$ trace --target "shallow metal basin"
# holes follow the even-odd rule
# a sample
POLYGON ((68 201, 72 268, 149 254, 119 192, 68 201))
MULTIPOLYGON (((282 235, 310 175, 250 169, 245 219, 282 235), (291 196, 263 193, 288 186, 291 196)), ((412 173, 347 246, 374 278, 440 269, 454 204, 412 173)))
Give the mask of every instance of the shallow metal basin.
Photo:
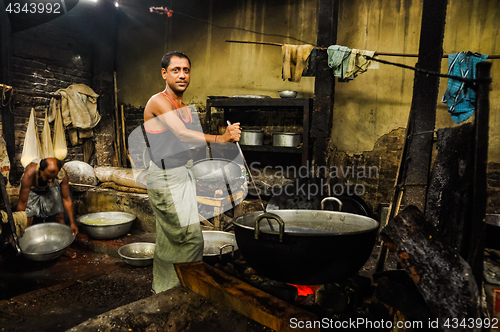
POLYGON ((24 235, 19 240, 19 244, 23 254, 26 258, 36 261, 45 261, 57 258, 61 256, 71 244, 75 238, 69 226, 58 223, 45 223, 29 226, 31 227, 26 228, 24 235))
POLYGON ((155 243, 139 242, 135 242, 121 247, 118 249, 118 253, 122 259, 128 264, 134 266, 142 267, 151 265, 153 262, 155 247, 155 243))
POLYGON ((242 176, 242 170, 240 166, 234 162, 226 159, 214 158, 212 159, 206 159, 198 161, 194 164, 192 168, 193 174, 196 180, 213 181, 222 181, 231 180, 242 176), (224 171, 223 173, 222 168, 224 171))
POLYGON ((83 231, 91 237, 95 239, 102 239, 100 240, 113 239, 124 235, 129 231, 136 216, 130 213, 109 211, 111 212, 101 212, 88 214, 76 217, 83 231))

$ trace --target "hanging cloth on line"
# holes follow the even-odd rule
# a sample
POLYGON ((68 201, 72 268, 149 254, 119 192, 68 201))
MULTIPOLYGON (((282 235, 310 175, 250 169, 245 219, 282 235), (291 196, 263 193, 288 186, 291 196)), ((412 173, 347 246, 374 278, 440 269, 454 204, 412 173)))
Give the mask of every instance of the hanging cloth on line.
POLYGON ((304 69, 307 69, 308 65, 307 61, 309 56, 311 52, 315 47, 311 45, 291 45, 285 44, 282 46, 283 64, 283 69, 282 76, 283 80, 289 80, 293 82, 300 82, 304 69))
POLYGON ((22 166, 25 167, 35 159, 39 158, 42 154, 40 141, 37 128, 35 124, 35 111, 33 107, 31 110, 30 116, 27 127, 24 141, 21 159, 22 166))
POLYGON ((346 73, 349 66, 349 62, 351 53, 351 49, 345 46, 336 45, 332 45, 327 48, 328 60, 328 66, 334 70, 334 76, 340 79, 344 79, 346 73))
POLYGON ((41 145, 42 154, 40 157, 41 159, 45 158, 54 157, 54 153, 53 142, 51 135, 51 132, 47 113, 47 109, 45 113, 44 125, 42 130, 41 139, 40 141, 41 145))
MULTIPOLYGON (((475 100, 475 94, 474 90, 466 86, 465 82, 461 82, 452 79, 448 79, 448 86, 446 91, 442 98, 442 102, 447 104, 451 116, 456 123, 459 124, 468 119, 473 115, 475 100)), ((488 55, 482 55, 478 53, 466 52, 458 52, 460 53, 448 54, 448 74, 454 76, 473 79, 476 77, 476 64, 483 61, 486 61, 488 55)))
POLYGON ((54 93, 62 95, 60 101, 54 98, 51 101, 49 113, 49 122, 52 122, 55 118, 55 112, 60 107, 65 128, 66 127, 72 124, 72 127, 82 129, 90 129, 95 127, 101 119, 101 117, 97 110, 97 98, 100 96, 94 92, 91 88, 83 84, 74 84, 65 89, 59 89, 54 93))
POLYGON ((345 79, 353 79, 357 76, 365 72, 369 69, 379 69, 379 63, 368 59, 364 56, 374 57, 375 51, 360 50, 356 49, 352 49, 349 61, 349 66, 344 76, 345 79))

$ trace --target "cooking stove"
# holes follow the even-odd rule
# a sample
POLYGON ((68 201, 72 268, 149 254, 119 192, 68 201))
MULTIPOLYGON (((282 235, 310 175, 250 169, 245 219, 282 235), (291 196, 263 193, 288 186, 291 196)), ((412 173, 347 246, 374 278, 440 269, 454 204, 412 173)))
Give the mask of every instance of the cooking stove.
POLYGON ((297 307, 313 314, 320 320, 326 319, 332 322, 339 321, 344 322, 348 320, 362 318, 366 320, 377 321, 390 318, 385 309, 376 304, 372 303, 373 297, 373 290, 371 278, 357 274, 341 282, 321 285, 294 285, 274 280, 261 276, 247 264, 243 257, 225 264, 214 264, 215 268, 235 278, 285 302, 290 305, 297 307))

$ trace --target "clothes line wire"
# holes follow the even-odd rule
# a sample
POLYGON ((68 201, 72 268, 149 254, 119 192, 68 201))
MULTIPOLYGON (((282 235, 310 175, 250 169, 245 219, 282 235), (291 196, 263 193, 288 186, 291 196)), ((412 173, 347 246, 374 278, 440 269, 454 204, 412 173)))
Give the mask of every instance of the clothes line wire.
MULTIPOLYGON (((399 53, 381 52, 376 51, 374 55, 388 56, 403 57, 418 57, 418 54, 399 53)), ((284 44, 269 42, 247 41, 226 40, 225 42, 236 43, 241 43, 258 44, 276 46, 283 46, 284 44)), ((500 55, 490 55, 489 54, 488 59, 500 59, 500 55)), ((318 49, 323 50, 327 50, 327 48, 323 47, 319 47, 315 46, 317 50, 318 49)), ((443 58, 447 58, 448 56, 446 53, 443 57, 443 58)))
MULTIPOLYGON (((492 82, 491 78, 479 79, 474 79, 466 78, 444 74, 423 69, 406 65, 399 63, 392 62, 375 58, 366 55, 362 55, 370 60, 407 69, 413 70, 413 71, 429 75, 452 79, 472 85, 476 82, 483 81, 492 82)), ((226 42, 247 43, 256 44, 260 44, 276 46, 283 46, 283 44, 275 43, 258 42, 254 42, 236 41, 226 40, 226 42)), ((374 55, 387 55, 390 53, 381 54, 376 52, 374 55)))
POLYGON ((444 74, 423 69, 402 64, 383 60, 375 58, 366 55, 362 55, 370 60, 407 69, 411 70, 428 75, 451 79, 470 84, 475 84, 475 82, 491 82, 492 80, 491 78, 487 78, 481 79, 478 78, 474 79, 466 78, 444 74))
MULTIPOLYGON (((192 16, 181 12, 169 10, 170 13, 168 17, 172 17, 173 13, 195 20, 214 26, 218 28, 236 30, 248 32, 260 35, 268 36, 281 37, 291 39, 302 43, 311 45, 321 50, 327 50, 327 48, 318 46, 312 43, 307 42, 297 38, 286 35, 265 33, 252 30, 244 28, 223 26, 218 25, 209 21, 192 16)), ((399 53, 381 52, 375 52, 375 55, 387 56, 406 57, 418 57, 418 54, 399 53)), ((267 45, 278 46, 283 46, 283 44, 278 43, 266 42, 248 41, 244 41, 226 40, 226 42, 239 43, 246 43, 267 45)), ((500 55, 489 55, 487 59, 500 59, 500 55)), ((140 6, 126 4, 125 6, 138 7, 140 6)), ((443 55, 444 59, 448 57, 448 55, 443 55)), ((167 10, 167 8, 164 9, 167 10)))

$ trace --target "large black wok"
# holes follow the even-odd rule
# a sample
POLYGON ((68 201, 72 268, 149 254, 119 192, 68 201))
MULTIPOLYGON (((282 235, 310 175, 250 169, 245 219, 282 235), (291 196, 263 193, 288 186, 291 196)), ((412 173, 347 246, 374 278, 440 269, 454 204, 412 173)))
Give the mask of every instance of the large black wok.
POLYGON ((379 224, 376 220, 368 217, 348 213, 316 210, 277 210, 272 213, 254 212, 237 217, 234 221, 236 240, 241 253, 249 265, 262 275, 274 280, 296 284, 311 285, 325 284, 341 281, 354 274, 366 263, 373 249, 378 230, 379 224))

